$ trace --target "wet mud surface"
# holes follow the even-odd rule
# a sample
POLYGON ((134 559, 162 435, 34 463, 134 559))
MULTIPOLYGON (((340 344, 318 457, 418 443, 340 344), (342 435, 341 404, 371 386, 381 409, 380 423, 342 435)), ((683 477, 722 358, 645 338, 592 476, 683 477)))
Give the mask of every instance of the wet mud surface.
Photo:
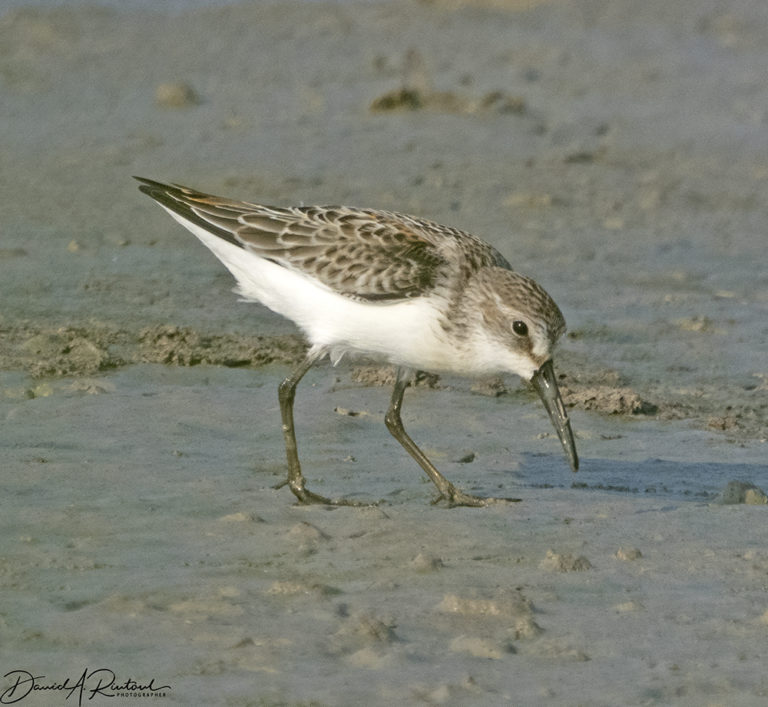
MULTIPOLYGON (((765 699, 768 449, 768 282, 766 250, 768 163, 768 5, 759 1, 601 1, 270 2, 226 4, 23 3, 0 9, 0 193, 0 447, 4 505, 0 520, 0 675, 16 669, 74 682, 90 665, 170 687, 163 703, 240 705, 761 704, 765 699), (554 361, 583 464, 573 476, 535 393, 512 377, 472 381, 423 374, 406 393, 402 415, 407 430, 449 479, 472 494, 520 497, 523 502, 477 509, 432 506, 433 487, 382 424, 395 372, 375 362, 351 361, 311 369, 296 393, 298 450, 310 488, 325 495, 378 504, 365 507, 299 507, 281 482, 286 472, 276 387, 306 349, 295 328, 257 305, 238 302, 230 276, 208 251, 136 189, 132 174, 186 184, 214 194, 277 205, 338 203, 413 213, 481 235, 553 295, 569 324, 554 361)), ((24 705, 66 704, 47 693, 25 697, 24 705)))

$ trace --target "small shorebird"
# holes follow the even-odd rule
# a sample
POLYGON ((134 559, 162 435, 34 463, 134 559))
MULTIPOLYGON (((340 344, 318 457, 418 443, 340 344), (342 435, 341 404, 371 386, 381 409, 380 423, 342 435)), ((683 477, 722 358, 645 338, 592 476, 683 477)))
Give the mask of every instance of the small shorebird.
POLYGON ((531 382, 545 405, 573 471, 579 466, 570 423, 558 389, 551 357, 553 347, 565 330, 564 316, 550 296, 533 279, 514 272, 505 258, 491 246, 469 233, 404 214, 339 206, 272 207, 220 198, 185 187, 137 177, 140 190, 154 199, 215 254, 237 279, 239 295, 255 300, 296 323, 311 343, 306 357, 279 386, 279 399, 288 465, 287 484, 301 503, 358 505, 346 500, 333 501, 308 490, 300 467, 294 430, 293 407, 296 386, 310 367, 328 354, 334 366, 347 352, 363 354, 397 365, 397 376, 385 421, 387 428, 429 476, 448 505, 482 506, 505 499, 479 498, 460 491, 441 474, 404 429, 400 413, 405 390, 416 370, 452 373, 472 377, 512 372, 531 382))

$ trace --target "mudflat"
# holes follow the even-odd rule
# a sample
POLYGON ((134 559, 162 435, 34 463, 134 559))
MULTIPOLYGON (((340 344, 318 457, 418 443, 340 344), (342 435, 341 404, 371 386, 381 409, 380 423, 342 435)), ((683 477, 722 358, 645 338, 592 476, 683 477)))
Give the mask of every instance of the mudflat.
POLYGON ((32 705, 65 704, 96 689, 93 704, 113 704, 141 692, 172 703, 239 705, 761 704, 768 692, 763 660, 768 648, 768 447, 768 282, 766 248, 768 6, 761 2, 504 2, 287 2, 172 6, 15 3, 0 14, 0 193, 0 403, 3 498, 0 519, 0 696, 32 705), (521 503, 478 509, 432 506, 433 486, 383 426, 393 371, 363 360, 318 367, 298 386, 296 410, 299 451, 310 488, 324 495, 377 502, 369 507, 297 506, 287 488, 275 489, 286 473, 276 386, 303 354, 305 345, 293 326, 258 305, 238 302, 231 277, 207 250, 137 191, 132 174, 187 184, 207 192, 269 204, 345 204, 411 213, 470 231, 495 245, 519 271, 536 278, 558 302, 570 327, 555 359, 583 466, 573 475, 536 395, 514 378, 473 381, 424 375, 406 394, 402 417, 409 432, 450 480, 475 494, 521 497, 521 503))

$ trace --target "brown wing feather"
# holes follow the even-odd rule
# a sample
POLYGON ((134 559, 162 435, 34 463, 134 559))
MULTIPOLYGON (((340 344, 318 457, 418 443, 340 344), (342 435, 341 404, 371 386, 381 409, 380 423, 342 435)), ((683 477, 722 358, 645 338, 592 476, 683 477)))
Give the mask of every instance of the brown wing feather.
POLYGON ((507 261, 492 247, 474 236, 446 226, 398 213, 337 206, 273 207, 229 200, 201 193, 185 187, 166 185, 142 179, 143 184, 140 189, 168 208, 209 231, 260 256, 313 277, 343 295, 371 301, 391 301, 426 294, 433 289, 438 275, 445 276, 446 282, 464 279, 480 267, 494 265, 509 268, 507 261), (462 262, 460 269, 449 264, 462 262), (455 258, 457 248, 462 258, 455 258))

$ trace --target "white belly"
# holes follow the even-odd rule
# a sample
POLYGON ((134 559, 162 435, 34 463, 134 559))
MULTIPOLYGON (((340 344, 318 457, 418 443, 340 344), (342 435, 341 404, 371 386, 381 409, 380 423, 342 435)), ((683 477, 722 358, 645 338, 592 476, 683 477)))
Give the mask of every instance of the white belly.
POLYGON ((335 364, 345 352, 366 354, 395 364, 431 371, 452 371, 469 374, 466 352, 457 350, 445 336, 439 324, 439 313, 430 297, 421 297, 390 304, 372 304, 342 296, 310 277, 271 262, 220 238, 168 210, 172 216, 200 239, 222 262, 236 278, 239 292, 244 298, 257 301, 294 322, 304 333, 313 347, 328 349, 335 364))

